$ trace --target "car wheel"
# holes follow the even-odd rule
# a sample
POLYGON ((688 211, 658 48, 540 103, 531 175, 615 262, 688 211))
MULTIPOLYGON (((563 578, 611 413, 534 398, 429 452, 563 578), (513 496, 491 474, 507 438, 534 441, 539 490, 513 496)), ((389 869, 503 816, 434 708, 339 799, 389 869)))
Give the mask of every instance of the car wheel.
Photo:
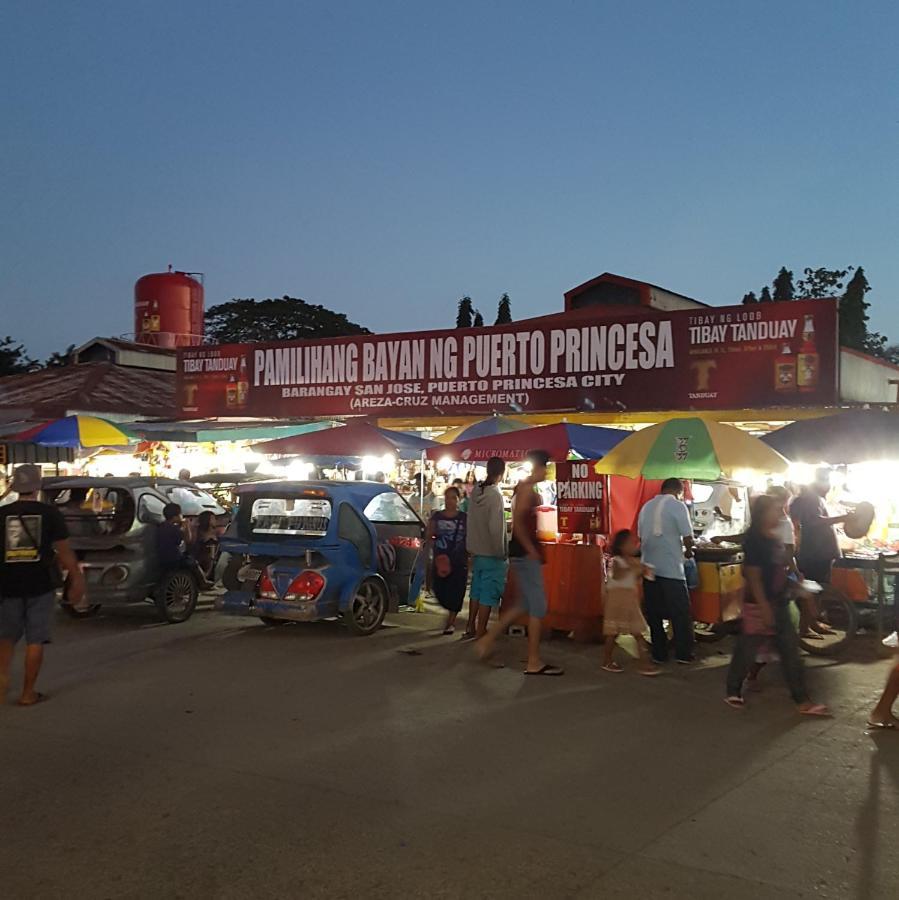
POLYGON ((289 620, 275 618, 268 616, 259 616, 260 621, 267 627, 277 627, 287 625, 289 620))
POLYGON ((351 632, 357 635, 370 635, 379 629, 384 620, 387 610, 387 596, 383 585, 377 579, 369 578, 361 582, 353 597, 349 608, 344 615, 344 619, 351 632))
POLYGON ((193 613, 197 603, 199 590, 196 581, 189 571, 182 569, 175 569, 165 576, 155 591, 154 601, 162 621, 173 624, 187 621, 193 613))

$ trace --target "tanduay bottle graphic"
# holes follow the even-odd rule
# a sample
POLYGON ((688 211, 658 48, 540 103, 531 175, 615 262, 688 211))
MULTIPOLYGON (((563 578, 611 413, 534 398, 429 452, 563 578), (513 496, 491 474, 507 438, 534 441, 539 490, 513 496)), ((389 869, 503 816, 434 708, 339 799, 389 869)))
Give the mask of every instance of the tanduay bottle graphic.
POLYGON ((249 384, 248 367, 246 357, 242 357, 240 364, 237 385, 237 390, 236 405, 242 408, 247 406, 249 390, 249 384))
POLYGON ((797 385, 797 366, 796 357, 792 352, 790 346, 785 344, 780 355, 775 359, 775 391, 780 392, 795 392, 797 385))
POLYGON ((816 345, 814 323, 812 314, 805 315, 802 336, 802 341, 797 359, 797 381, 800 392, 813 392, 817 390, 819 379, 819 356, 816 345))
POLYGON ((238 403, 238 388, 235 374, 231 374, 228 378, 226 386, 226 407, 230 409, 237 407, 238 403))

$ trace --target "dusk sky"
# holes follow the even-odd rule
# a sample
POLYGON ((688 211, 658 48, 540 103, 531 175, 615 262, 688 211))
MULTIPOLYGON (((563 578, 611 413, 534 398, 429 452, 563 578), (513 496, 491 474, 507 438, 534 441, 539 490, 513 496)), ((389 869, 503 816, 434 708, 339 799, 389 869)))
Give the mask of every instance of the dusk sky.
POLYGON ((515 318, 559 311, 564 290, 606 270, 646 280, 715 304, 734 303, 787 267, 864 265, 873 289, 873 326, 899 342, 899 177, 898 6, 893 2, 557 2, 144 2, 70 3, 8 0, 0 8, 0 209, 0 334, 12 334, 38 358, 93 336, 131 332, 133 281, 142 274, 174 267, 206 273, 207 306, 235 297, 297 296, 333 308, 378 332, 450 326, 457 297, 469 293, 491 322, 501 292, 510 292, 515 318))

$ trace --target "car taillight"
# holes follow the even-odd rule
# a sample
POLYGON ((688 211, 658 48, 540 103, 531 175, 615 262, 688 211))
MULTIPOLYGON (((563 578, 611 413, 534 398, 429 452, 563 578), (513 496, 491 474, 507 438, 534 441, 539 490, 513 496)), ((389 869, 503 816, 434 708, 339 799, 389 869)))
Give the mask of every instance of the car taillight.
POLYGON ((325 582, 323 577, 317 571, 307 570, 302 573, 293 579, 284 598, 286 600, 310 600, 315 598, 323 589, 325 582))
POLYGON ((262 599, 273 600, 277 600, 278 596, 274 586, 268 574, 264 571, 259 580, 257 586, 257 590, 258 596, 262 599))

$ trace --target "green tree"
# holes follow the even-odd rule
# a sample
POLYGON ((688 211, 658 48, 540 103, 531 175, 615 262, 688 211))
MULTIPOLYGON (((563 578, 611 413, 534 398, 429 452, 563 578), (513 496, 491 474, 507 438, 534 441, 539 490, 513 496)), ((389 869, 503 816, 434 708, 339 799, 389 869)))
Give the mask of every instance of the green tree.
POLYGON ((794 299, 795 291, 793 280, 793 272, 782 266, 779 272, 773 283, 773 301, 788 301, 794 299))
POLYGON ((75 349, 75 344, 70 344, 65 351, 52 353, 44 363, 44 368, 49 368, 62 367, 70 365, 72 354, 75 349))
POLYGON ((758 300, 762 303, 770 303, 773 299, 770 290, 766 284, 761 290, 758 300))
POLYGON ((260 300, 236 298, 208 309, 205 315, 207 341, 211 343, 241 343, 337 337, 372 333, 367 329, 349 321, 345 314, 334 312, 324 307, 285 295, 281 298, 260 300))
POLYGON ((748 304, 753 304, 758 302, 758 298, 756 296, 754 292, 750 291, 744 295, 741 302, 745 305, 748 304))
POLYGON ((511 306, 511 301, 508 293, 504 293, 500 299, 498 306, 497 315, 494 325, 503 325, 512 323, 511 306))
POLYGON ((804 278, 797 282, 798 299, 819 299, 839 296, 843 290, 845 277, 852 269, 851 267, 845 270, 832 270, 824 268, 813 269, 809 268, 804 268, 804 278))
MULTIPOLYGON (((895 344, 887 344, 885 342, 881 349, 880 356, 887 361, 895 365, 899 365, 899 345, 895 344)), ((886 340, 884 337, 884 343, 886 340)))
POLYGON ((21 374, 29 371, 34 368, 35 363, 27 354, 23 345, 17 342, 10 336, 0 338, 0 377, 8 375, 21 374))
POLYGON ((471 297, 466 295, 461 298, 458 302, 458 309, 456 323, 456 328, 472 328, 474 311, 471 297))
POLYGON ((865 295, 871 290, 863 268, 859 267, 854 273, 848 284, 839 304, 840 341, 843 346, 862 351, 883 350, 884 341, 879 335, 868 333, 868 310, 870 305, 865 299, 865 295))
POLYGON ((476 309, 473 321, 473 327, 478 328, 484 327, 484 320, 482 315, 480 311, 476 309))

